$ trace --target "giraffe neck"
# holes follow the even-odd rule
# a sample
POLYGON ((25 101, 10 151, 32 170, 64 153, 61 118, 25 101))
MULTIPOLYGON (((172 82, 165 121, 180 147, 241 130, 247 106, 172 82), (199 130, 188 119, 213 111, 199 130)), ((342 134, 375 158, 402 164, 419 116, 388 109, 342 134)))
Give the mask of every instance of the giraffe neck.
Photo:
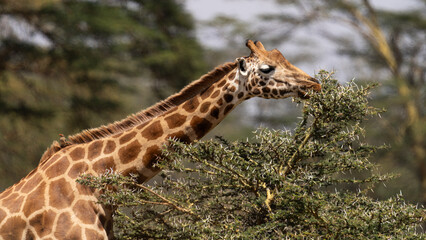
POLYGON ((160 154, 163 147, 167 145, 170 139, 175 139, 187 143, 192 142, 201 138, 222 121, 226 115, 246 97, 243 85, 236 77, 237 70, 234 69, 205 90, 190 98, 177 106, 149 121, 136 126, 132 129, 113 138, 118 138, 118 142, 124 143, 119 146, 115 167, 117 171, 125 174, 134 173, 138 173, 141 177, 142 182, 147 180, 156 175, 161 170, 152 166, 159 154, 160 154))
MULTIPOLYGON (((13 239, 20 239, 24 236, 34 236, 34 238, 48 237, 62 239, 81 238, 84 234, 89 239, 106 239, 107 235, 112 236, 112 210, 105 206, 96 204, 99 192, 79 184, 75 180, 83 173, 98 175, 110 169, 123 174, 139 173, 141 182, 148 180, 160 171, 153 166, 156 157, 171 138, 186 142, 191 142, 202 137, 219 123, 231 110, 246 97, 241 84, 236 78, 236 64, 231 64, 222 73, 206 75, 207 86, 191 86, 181 91, 185 96, 177 95, 167 100, 167 105, 171 106, 159 114, 142 123, 134 124, 119 133, 113 133, 100 137, 103 133, 112 131, 114 127, 109 126, 87 131, 75 137, 80 143, 72 143, 64 147, 53 148, 37 168, 19 182, 0 194, 0 238, 13 239), (91 139, 85 136, 96 136, 91 139), (27 228, 30 224, 34 229, 27 228)), ((127 119, 118 123, 120 128, 126 125, 127 119)), ((161 103, 157 109, 164 107, 161 103)))

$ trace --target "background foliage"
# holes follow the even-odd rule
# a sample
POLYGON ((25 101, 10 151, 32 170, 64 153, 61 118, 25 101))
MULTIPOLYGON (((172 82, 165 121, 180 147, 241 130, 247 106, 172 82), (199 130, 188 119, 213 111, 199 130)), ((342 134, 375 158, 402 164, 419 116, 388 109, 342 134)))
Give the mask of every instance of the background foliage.
POLYGON ((142 1, 16 1, 12 0, 0 2, 0 176, 0 189, 4 189, 24 176, 37 165, 42 153, 54 140, 59 138, 58 134, 73 134, 86 128, 95 127, 124 117, 129 113, 137 111, 154 103, 165 96, 176 91, 206 71, 201 47, 193 35, 194 25, 192 18, 184 10, 182 5, 175 0, 157 1, 146 0, 142 1))
POLYGON ((259 129, 253 140, 229 142, 222 138, 187 145, 174 141, 159 159, 159 165, 166 170, 161 181, 149 187, 137 183, 137 176, 124 178, 112 173, 96 178, 85 176, 79 182, 98 188, 105 192, 99 202, 120 207, 115 215, 116 236, 120 239, 261 239, 323 239, 419 239, 425 236, 419 228, 426 214, 423 208, 406 203, 400 194, 383 201, 376 200, 368 195, 374 186, 394 177, 376 173, 377 165, 368 160, 377 147, 365 143, 361 123, 366 119, 377 114, 379 110, 368 105, 367 95, 371 86, 361 87, 351 83, 341 87, 327 72, 321 72, 323 91, 313 95, 309 101, 303 104, 303 115, 294 131, 259 129), (111 191, 111 184, 119 191, 111 191))

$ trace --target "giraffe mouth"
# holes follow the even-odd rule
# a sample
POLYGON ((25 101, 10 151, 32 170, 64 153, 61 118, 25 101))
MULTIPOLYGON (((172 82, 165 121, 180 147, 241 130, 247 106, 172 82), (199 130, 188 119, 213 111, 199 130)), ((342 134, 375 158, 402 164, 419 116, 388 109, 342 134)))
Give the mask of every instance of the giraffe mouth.
POLYGON ((308 88, 299 89, 297 93, 299 98, 303 99, 304 100, 309 99, 310 97, 310 96, 306 90, 309 89, 311 89, 315 91, 316 92, 320 92, 321 90, 321 86, 320 84, 316 84, 312 86, 311 86, 308 88))
POLYGON ((321 85, 320 85, 318 80, 315 79, 315 82, 314 82, 308 86, 302 87, 298 92, 298 97, 302 99, 309 99, 310 97, 306 90, 311 89, 316 92, 320 92, 321 90, 321 85))

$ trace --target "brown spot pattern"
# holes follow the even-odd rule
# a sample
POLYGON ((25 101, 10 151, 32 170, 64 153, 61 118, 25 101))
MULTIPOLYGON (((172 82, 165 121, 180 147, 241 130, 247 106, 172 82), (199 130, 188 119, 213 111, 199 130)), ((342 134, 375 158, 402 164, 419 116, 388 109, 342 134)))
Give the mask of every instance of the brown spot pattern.
POLYGON ((161 126, 160 121, 155 121, 157 122, 154 122, 145 128, 142 132, 142 136, 147 139, 150 140, 154 140, 158 138, 163 135, 163 130, 161 126))
POLYGON ((80 162, 75 164, 71 167, 71 168, 68 173, 68 176, 72 178, 73 179, 75 179, 80 175, 87 171, 89 167, 88 166, 85 162, 80 162))
POLYGON ((41 164, 41 169, 44 170, 48 168, 46 167, 49 167, 52 163, 56 162, 56 160, 62 155, 58 154, 55 154, 55 155, 46 161, 41 164))
POLYGON ((87 239, 96 240, 104 239, 104 236, 100 235, 97 231, 90 229, 85 229, 85 234, 87 239))
POLYGON ((77 188, 79 194, 82 195, 93 195, 93 192, 94 190, 84 185, 78 184, 76 184, 76 188, 77 188))
POLYGON ((8 208, 6 205, 7 204, 9 204, 15 200, 19 195, 18 193, 13 193, 4 198, 2 200, 5 207, 8 208))
POLYGON ((141 151, 142 145, 136 140, 131 143, 121 148, 120 149, 118 153, 121 163, 125 164, 135 160, 141 151))
POLYGON ((209 121, 205 119, 195 116, 194 116, 191 121, 190 124, 196 134, 198 139, 199 139, 205 135, 212 127, 212 123, 209 121))
POLYGON ((169 128, 172 129, 180 126, 184 124, 186 120, 187 117, 178 113, 176 113, 172 115, 165 118, 166 123, 167 123, 169 128))
POLYGON ((109 154, 113 152, 115 150, 116 146, 115 142, 111 140, 109 140, 106 145, 103 152, 105 154, 109 154))
POLYGON ((76 147, 70 154, 70 156, 74 161, 79 160, 84 158, 85 154, 85 153, 84 149, 80 147, 76 147))
POLYGON ((130 168, 125 170, 121 173, 123 176, 127 176, 131 173, 137 173, 137 169, 136 167, 132 167, 130 168))
POLYGON ((3 206, 8 209, 11 213, 15 213, 20 211, 24 198, 24 196, 19 196, 19 194, 15 193, 13 194, 12 194, 8 197, 4 199, 3 200, 3 206))
POLYGON ((227 79, 224 79, 220 81, 218 85, 219 88, 225 85, 227 81, 227 79))
POLYGON ((196 97, 193 98, 185 102, 182 107, 183 107, 184 110, 191 113, 194 112, 197 108, 199 104, 199 103, 196 97))
POLYGON ((4 210, 0 209, 0 225, 5 218, 7 214, 4 210))
POLYGON ((165 138, 168 139, 177 139, 177 140, 182 142, 185 143, 190 143, 191 141, 191 140, 188 135, 187 135, 182 131, 178 131, 178 132, 170 134, 165 138))
POLYGON ((55 208, 60 209, 70 206, 72 202, 74 199, 73 190, 68 182, 64 179, 60 179, 52 182, 51 183, 49 187, 49 205, 55 208))
POLYGON ((55 230, 54 236, 58 239, 70 239, 68 233, 68 232, 73 224, 71 220, 70 214, 65 212, 65 213, 60 214, 57 222, 57 226, 55 230))
POLYGON ((80 226, 74 226, 67 234, 66 239, 75 240, 79 240, 83 238, 81 236, 82 230, 80 226))
POLYGON ((227 114, 233 109, 234 105, 233 104, 229 104, 231 105, 226 106, 224 112, 225 116, 227 114))
POLYGON ((26 225, 26 222, 16 215, 15 217, 11 217, 4 223, 0 229, 0 236, 4 238, 5 239, 21 239, 23 233, 22 229, 24 229, 26 225))
POLYGON ((280 95, 283 96, 286 94, 290 93, 291 91, 283 89, 279 91, 280 95))
POLYGON ((228 88, 230 84, 231 83, 227 83, 222 89, 224 92, 227 88, 228 90, 228 88))
POLYGON ((206 102, 202 104, 200 108, 200 112, 202 113, 206 113, 208 110, 211 104, 210 102, 206 102))
POLYGON ((211 96, 211 98, 216 98, 218 95, 219 97, 219 95, 221 91, 219 90, 215 91, 211 96))
POLYGON ((218 100, 217 103, 219 106, 223 105, 223 99, 222 98, 218 100))
POLYGON ((268 87, 265 87, 262 89, 264 93, 268 93, 272 90, 268 87))
POLYGON ((214 88, 215 87, 211 86, 210 87, 205 90, 205 91, 201 93, 201 97, 203 100, 209 97, 212 92, 213 92, 214 88))
POLYGON ((52 210, 48 210, 44 212, 39 214, 38 214, 29 220, 30 225, 34 227, 39 237, 41 238, 51 233, 51 226, 53 225, 56 215, 52 210))
POLYGON ((35 236, 33 231, 31 230, 27 230, 26 232, 25 239, 27 240, 31 240, 35 239, 35 236))
POLYGON ((161 151, 159 147, 155 145, 146 149, 145 153, 142 160, 145 165, 148 166, 149 166, 152 161, 153 160, 154 160, 156 155, 158 155, 161 151))
POLYGON ((111 169, 115 170, 115 165, 113 157, 107 157, 100 159, 96 161, 93 165, 93 170, 98 173, 104 173, 107 169, 111 169))
POLYGON ((149 121, 146 122, 141 124, 136 128, 140 130, 141 129, 145 128, 146 125, 148 125, 149 121))
POLYGON ((233 79, 234 79, 236 74, 235 71, 232 71, 228 76, 228 78, 232 80, 233 79))
POLYGON ((131 132, 127 134, 126 134, 119 139, 119 143, 122 144, 129 142, 136 134, 136 132, 131 132))
POLYGON ((232 101, 233 99, 233 95, 229 94, 225 94, 224 97, 225 101, 228 103, 232 101))
POLYGON ((24 202, 23 211, 24 215, 28 217, 30 214, 40 209, 44 206, 44 200, 45 202, 44 196, 46 184, 43 181, 43 183, 27 196, 27 199, 25 203, 24 202))
POLYGON ((237 97, 240 99, 244 96, 244 93, 242 92, 240 92, 237 97))
MULTIPOLYGON (((13 191, 18 192, 20 191, 27 181, 27 179, 22 179, 18 184, 12 187, 13 189, 13 191)), ((5 197, 9 194, 5 194, 5 196, 3 197, 5 197)), ((25 177, 28 178, 28 177, 29 176, 25 177)))
POLYGON ((218 108, 217 107, 213 107, 210 113, 211 116, 217 119, 219 118, 219 114, 220 112, 218 108))
POLYGON ((22 193, 28 193, 34 189, 42 180, 41 174, 37 173, 34 175, 28 180, 27 181, 21 190, 22 193))
POLYGON ((99 140, 98 140, 91 143, 88 148, 88 159, 91 160, 97 157, 101 154, 103 145, 103 142, 99 140))
POLYGON ((85 224, 95 224, 96 218, 96 216, 94 212, 93 213, 93 208, 89 202, 84 200, 80 200, 76 202, 72 209, 75 215, 76 216, 85 224))
POLYGON ((278 94, 278 90, 274 88, 273 90, 272 88, 272 93, 276 95, 278 94))
POLYGON ((45 172, 46 176, 49 178, 53 178, 61 175, 65 173, 67 170, 70 164, 68 159, 67 156, 65 156, 60 159, 54 164, 51 165, 45 172))

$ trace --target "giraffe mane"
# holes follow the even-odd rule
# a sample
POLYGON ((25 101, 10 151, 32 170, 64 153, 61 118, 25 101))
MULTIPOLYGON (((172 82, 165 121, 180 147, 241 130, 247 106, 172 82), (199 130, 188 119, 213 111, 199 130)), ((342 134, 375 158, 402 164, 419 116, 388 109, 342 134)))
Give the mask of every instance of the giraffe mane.
POLYGON ((119 121, 96 128, 89 129, 68 137, 69 139, 61 138, 60 143, 58 141, 54 141, 48 149, 44 153, 41 158, 40 163, 46 162, 53 154, 71 145, 86 143, 113 135, 119 133, 150 120, 157 116, 158 116, 179 105, 187 100, 204 91, 214 83, 220 80, 237 66, 237 62, 229 62, 215 68, 215 69, 204 75, 199 79, 194 81, 185 87, 180 91, 164 100, 157 103, 150 107, 135 114, 133 114, 119 121))

